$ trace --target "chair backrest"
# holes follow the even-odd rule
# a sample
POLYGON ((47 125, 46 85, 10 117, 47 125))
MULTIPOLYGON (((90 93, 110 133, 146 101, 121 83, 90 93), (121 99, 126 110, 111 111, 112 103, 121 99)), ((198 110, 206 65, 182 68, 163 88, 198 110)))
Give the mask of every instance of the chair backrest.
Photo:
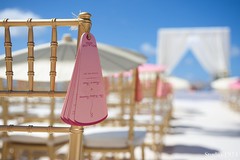
POLYGON ((156 96, 157 87, 157 83, 159 79, 159 74, 161 74, 157 72, 153 72, 147 71, 149 72, 141 72, 139 73, 140 77, 140 80, 142 88, 142 93, 144 98, 155 98, 156 96))
POLYGON ((107 120, 107 125, 112 124, 116 127, 115 122, 117 121, 122 126, 126 126, 126 124, 129 128, 129 142, 133 140, 134 136, 134 125, 135 105, 136 100, 135 102, 136 91, 135 93, 136 85, 136 69, 134 69, 126 72, 122 72, 105 78, 109 79, 107 80, 108 86, 107 102, 108 107, 110 107, 114 109, 120 109, 120 114, 118 117, 114 117, 107 120), (124 115, 128 115, 129 116, 124 117, 124 115))
MULTIPOLYGON (((90 30, 91 23, 90 18, 90 14, 86 13, 81 13, 79 19, 58 19, 42 20, 44 19, 38 20, 31 19, 25 20, 13 20, 5 19, 0 22, 0 27, 4 27, 5 32, 4 37, 5 57, 4 61, 1 59, 1 65, 6 64, 6 70, 7 90, 0 90, 0 96, 30 96, 51 97, 64 97, 66 91, 60 92, 55 90, 56 83, 55 78, 58 73, 56 73, 57 59, 57 51, 58 47, 57 36, 57 28, 63 26, 78 26, 78 42, 81 35, 85 32, 90 30), (45 75, 49 77, 48 83, 50 83, 48 91, 44 90, 40 90, 36 91, 34 88, 34 83, 36 83, 34 80, 34 61, 35 57, 34 52, 34 36, 33 28, 38 26, 43 26, 41 27, 51 26, 52 28, 51 43, 48 45, 51 45, 51 52, 45 54, 49 54, 49 64, 50 68, 49 75, 45 75), (28 43, 27 41, 28 54, 26 57, 28 65, 28 71, 26 74, 29 79, 26 80, 28 84, 27 89, 19 90, 17 92, 13 89, 14 77, 14 71, 12 65, 14 62, 14 55, 12 55, 12 46, 10 28, 16 26, 28 27, 28 43)), ((5 71, 0 71, 3 72, 5 71)), ((1 77, 4 78, 6 77, 1 77)))
MULTIPOLYGON (((56 72, 58 53, 57 51, 58 49, 57 33, 58 27, 67 26, 65 27, 73 26, 77 26, 78 30, 77 37, 78 43, 82 34, 90 31, 91 25, 90 14, 85 12, 81 12, 78 18, 74 19, 41 19, 37 20, 33 19, 21 20, 12 20, 8 19, 0 20, 0 27, 4 27, 4 38, 5 58, 0 61, 0 66, 4 67, 5 65, 5 70, 0 70, 0 72, 5 72, 7 77, 0 77, 6 80, 0 86, 0 97, 48 97, 52 98, 57 97, 64 97, 67 91, 56 91, 56 76, 58 73, 56 72), (45 53, 49 55, 49 64, 50 69, 46 76, 49 77, 47 81, 49 85, 48 89, 44 88, 39 88, 36 90, 34 86, 38 83, 34 78, 34 71, 35 59, 36 55, 34 53, 34 27, 47 27, 51 26, 51 41, 49 45, 51 46, 50 53, 45 53), (14 78, 14 71, 13 64, 15 61, 14 56, 16 56, 12 54, 12 43, 11 38, 12 38, 10 30, 11 27, 27 27, 28 31, 27 53, 26 57, 27 69, 26 78, 27 85, 21 87, 17 89, 13 87, 16 82, 14 78)), ((76 138, 80 137, 80 132, 82 133, 83 129, 81 127, 73 126, 71 128, 67 127, 54 127, 50 126, 42 127, 28 126, 30 127, 10 126, 0 126, 0 131, 14 131, 37 132, 46 132, 50 133, 55 132, 71 132, 70 140, 69 159, 79 159, 80 155, 76 150, 80 148, 80 142, 76 142, 76 138)))
POLYGON ((135 100, 136 96, 136 87, 137 73, 136 75, 137 69, 132 70, 132 71, 130 76, 123 76, 123 93, 122 91, 123 97, 123 106, 129 105, 129 134, 128 136, 129 142, 133 142, 134 136, 134 118, 136 106, 135 100))
POLYGON ((5 59, 0 59, 0 65, 3 66, 5 65, 6 70, 1 70, 1 72, 6 72, 6 77, 2 77, 1 76, 2 80, 0 86, 0 97, 35 97, 65 97, 66 91, 55 91, 56 85, 56 81, 55 81, 57 73, 56 74, 57 60, 57 51, 58 47, 57 36, 57 31, 58 27, 65 26, 78 26, 78 42, 81 35, 85 32, 90 30, 91 23, 90 18, 91 14, 85 13, 81 13, 78 19, 44 19, 36 20, 32 19, 24 20, 13 20, 5 19, 0 22, 0 27, 4 27, 4 37, 5 59), (41 82, 36 82, 34 79, 34 62, 35 58, 34 51, 34 35, 33 28, 39 26, 43 27, 50 26, 52 29, 51 41, 49 45, 51 46, 51 52, 45 54, 49 54, 49 61, 50 71, 45 76, 50 78, 46 82, 42 82, 41 88, 38 87, 41 82), (16 55, 12 55, 12 48, 11 35, 10 28, 13 27, 28 27, 28 38, 27 47, 28 51, 26 57, 25 56, 28 70, 26 74, 27 79, 22 82, 14 79, 14 72, 13 63, 18 60, 13 57, 16 55), (19 87, 14 88, 15 83, 19 83, 22 85, 16 85, 19 87), (46 85, 43 83, 49 84, 49 87, 46 88, 46 85), (5 78, 5 83, 2 82, 5 78))

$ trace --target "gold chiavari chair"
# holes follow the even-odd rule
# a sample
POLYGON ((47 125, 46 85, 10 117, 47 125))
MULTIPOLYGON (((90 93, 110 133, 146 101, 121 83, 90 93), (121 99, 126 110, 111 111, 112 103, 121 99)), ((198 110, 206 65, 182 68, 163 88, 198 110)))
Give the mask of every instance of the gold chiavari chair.
POLYGON ((235 111, 240 111, 240 106, 239 108, 240 104, 239 106, 240 102, 239 98, 240 96, 240 80, 238 79, 236 79, 236 80, 230 83, 229 82, 228 89, 228 104, 232 110, 233 109, 235 111))
MULTIPOLYGON (((5 56, 7 86, 5 90, 5 88, 1 88, 0 93, 0 98, 12 97, 30 97, 34 98, 39 97, 45 97, 50 99, 50 103, 53 107, 56 96, 57 97, 64 97, 67 91, 57 91, 55 88, 56 84, 57 50, 57 28, 60 26, 78 26, 78 42, 83 32, 89 32, 91 25, 90 14, 85 12, 79 14, 79 19, 44 19, 36 20, 32 19, 24 20, 13 20, 5 19, 0 21, 0 27, 3 27, 5 32, 4 38, 5 56), (52 28, 51 45, 51 50, 49 54, 49 58, 50 74, 45 76, 49 76, 49 86, 47 90, 43 89, 35 90, 34 85, 36 83, 34 79, 34 50, 33 27, 40 26, 44 27, 49 26, 52 28), (28 78, 27 82, 28 84, 26 88, 22 89, 17 89, 13 88, 14 78, 14 68, 12 67, 14 62, 14 55, 12 55, 12 46, 10 30, 11 27, 28 27, 28 55, 26 58, 28 66, 28 72, 25 74, 28 78)), ((55 152, 61 145, 67 143, 69 140, 69 145, 68 160, 79 160, 82 154, 82 146, 83 127, 75 126, 62 126, 58 125, 54 126, 50 124, 51 125, 40 125, 42 126, 35 125, 32 121, 28 126, 12 125, 0 125, 0 132, 17 132, 15 133, 25 132, 23 133, 29 132, 28 136, 22 137, 22 141, 17 140, 12 138, 11 135, 6 135, 2 150, 1 159, 7 160, 10 148, 15 150, 14 154, 16 155, 19 148, 23 149, 23 148, 31 150, 44 150, 48 152, 49 156, 52 160, 56 158, 55 152), (35 143, 30 144, 30 136, 35 132, 41 135, 46 134, 50 138, 44 141, 38 138, 32 138, 31 140, 36 140, 35 143), (70 138, 65 139, 60 136, 56 140, 54 134, 65 134, 70 135, 70 138)))
POLYGON ((119 125, 123 123, 123 121, 122 123, 124 113, 124 109, 123 98, 124 100, 123 93, 123 79, 124 77, 122 72, 120 73, 119 73, 105 77, 106 95, 107 95, 106 97, 108 108, 108 118, 101 124, 104 125, 119 125))
POLYGON ((173 109, 172 98, 173 100, 173 86, 168 81, 163 78, 162 79, 162 95, 158 98, 160 101, 162 108, 163 106, 163 111, 165 115, 166 119, 165 117, 164 126, 165 126, 163 131, 165 132, 163 133, 167 133, 167 132, 169 128, 169 124, 172 117, 173 109))
MULTIPOLYGON (((146 129, 144 128, 135 127, 134 121, 135 111, 135 96, 136 70, 132 70, 131 76, 125 77, 121 80, 122 82, 121 89, 118 89, 119 94, 121 99, 118 101, 118 105, 123 107, 129 115, 128 121, 126 120, 119 126, 115 125, 111 126, 107 126, 93 127, 86 128, 84 138, 84 143, 83 147, 84 153, 88 153, 90 160, 92 153, 100 152, 104 154, 109 153, 130 153, 130 159, 133 160, 135 159, 134 150, 137 147, 144 147, 143 144, 145 137, 146 133, 146 129)), ((144 159, 144 155, 142 155, 142 159, 144 159)), ((123 121, 122 118, 118 120, 123 121)))
POLYGON ((161 148, 163 143, 162 140, 164 127, 164 122, 166 118, 165 114, 163 114, 162 110, 162 106, 160 105, 159 100, 156 93, 157 93, 159 77, 160 72, 156 71, 142 71, 140 70, 139 74, 141 87, 142 89, 142 93, 143 99, 139 102, 137 104, 137 113, 135 116, 135 125, 137 126, 141 126, 146 128, 148 132, 147 137, 145 140, 144 145, 149 147, 154 151, 155 155, 155 159, 159 159, 159 153, 161 152, 161 148))

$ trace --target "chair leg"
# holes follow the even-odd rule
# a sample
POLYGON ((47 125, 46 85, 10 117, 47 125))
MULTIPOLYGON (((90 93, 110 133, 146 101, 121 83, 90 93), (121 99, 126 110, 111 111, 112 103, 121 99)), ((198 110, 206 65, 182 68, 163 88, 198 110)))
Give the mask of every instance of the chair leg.
POLYGON ((134 149, 134 147, 132 146, 130 146, 130 160, 135 160, 134 149))
POLYGON ((101 160, 106 160, 106 155, 107 154, 103 153, 101 160))
POLYGON ((145 144, 143 143, 141 147, 142 151, 142 160, 145 160, 145 144))
POLYGON ((156 157, 153 157, 157 160, 161 160, 161 155, 163 148, 163 141, 161 138, 160 142, 154 144, 154 149, 155 155, 154 156, 156 157))
POLYGON ((49 152, 49 156, 50 160, 55 160, 55 152, 53 151, 55 151, 53 147, 54 146, 50 146, 48 150, 49 152))
POLYGON ((91 152, 89 152, 88 155, 89 160, 91 160, 92 159, 91 152))
POLYGON ((156 127, 153 127, 152 136, 152 146, 151 144, 152 149, 154 152, 154 156, 155 160, 158 160, 158 143, 157 138, 159 138, 158 135, 159 137, 158 132, 156 129, 156 127))
POLYGON ((33 155, 33 151, 29 151, 28 159, 31 160, 35 159, 34 158, 33 155))
POLYGON ((7 159, 9 151, 9 148, 7 147, 9 147, 7 142, 3 142, 2 156, 2 159, 7 159))
POLYGON ((152 146, 154 148, 152 148, 154 152, 154 158, 157 160, 158 160, 158 147, 155 141, 152 146))
POLYGON ((111 157, 115 160, 120 160, 121 159, 118 153, 116 156, 116 154, 111 157))
POLYGON ((82 159, 80 160, 84 160, 85 158, 85 154, 83 153, 88 153, 87 154, 86 157, 87 155, 87 160, 91 160, 92 158, 91 152, 87 151, 89 152, 85 152, 83 147, 83 152, 82 156, 81 157, 82 159))
POLYGON ((14 159, 15 160, 19 159, 20 155, 19 154, 19 150, 14 147, 13 150, 14 150, 13 153, 14 151, 13 155, 14 159))

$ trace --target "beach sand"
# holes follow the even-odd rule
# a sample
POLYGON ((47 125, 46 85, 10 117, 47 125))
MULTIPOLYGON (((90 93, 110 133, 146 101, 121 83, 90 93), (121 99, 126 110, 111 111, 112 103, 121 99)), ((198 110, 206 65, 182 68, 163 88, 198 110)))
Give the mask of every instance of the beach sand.
POLYGON ((164 149, 162 153, 162 160, 240 160, 240 113, 232 110, 227 104, 222 101, 216 93, 212 92, 189 92, 187 93, 178 93, 175 97, 173 103, 174 109, 173 118, 171 121, 171 127, 168 134, 164 137, 164 149))

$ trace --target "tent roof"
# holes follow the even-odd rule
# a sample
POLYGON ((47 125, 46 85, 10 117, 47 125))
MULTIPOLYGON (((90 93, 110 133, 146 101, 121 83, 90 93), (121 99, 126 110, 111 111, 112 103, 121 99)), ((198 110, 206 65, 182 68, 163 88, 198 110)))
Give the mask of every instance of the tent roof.
MULTIPOLYGON (((101 43, 97 43, 100 60, 103 71, 103 75, 113 74, 117 72, 129 70, 137 67, 137 66, 146 62, 146 57, 136 52, 129 50, 101 43)), ((77 41, 72 39, 67 35, 60 41, 58 41, 57 56, 57 72, 56 81, 66 81, 70 80, 74 65, 75 61, 77 41)), ((42 44, 34 47, 34 67, 35 77, 34 75, 36 81, 45 81, 50 78, 45 75, 49 75, 50 69, 50 58, 51 50, 50 43, 42 44)), ((14 74, 13 78, 17 80, 27 80, 27 56, 28 50, 26 47, 25 49, 19 50, 12 53, 13 57, 13 70, 14 74)), ((5 72, 5 59, 5 55, 0 56, 0 77, 6 77, 5 72)))

